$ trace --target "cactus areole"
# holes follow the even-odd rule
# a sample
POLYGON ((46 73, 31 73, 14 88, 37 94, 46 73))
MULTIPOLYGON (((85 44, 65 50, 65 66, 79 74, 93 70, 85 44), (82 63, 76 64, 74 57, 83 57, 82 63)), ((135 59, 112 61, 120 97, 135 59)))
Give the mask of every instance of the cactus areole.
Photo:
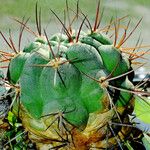
MULTIPOLYGON (((132 76, 128 72, 133 72, 130 58, 122 51, 121 46, 127 39, 125 33, 118 44, 106 34, 109 29, 100 31, 98 28, 98 22, 96 18, 94 27, 89 31, 82 31, 82 25, 87 25, 89 20, 85 17, 79 29, 80 30, 67 30, 63 25, 65 33, 59 33, 55 34, 50 37, 47 35, 45 29, 43 36, 39 31, 39 36, 32 42, 16 55, 13 56, 9 64, 7 76, 10 83, 13 84, 16 90, 16 94, 20 93, 13 107, 14 113, 19 113, 23 125, 28 133, 30 139, 36 143, 38 149, 42 149, 45 145, 49 149, 66 149, 75 150, 102 149, 111 148, 112 146, 121 148, 122 144, 130 135, 131 128, 127 126, 112 126, 113 122, 124 124, 129 123, 129 119, 128 115, 132 113, 134 105, 134 87, 132 83, 132 76), (18 98, 22 104, 18 106, 18 98)), ((117 32, 115 36, 117 37, 117 32)))

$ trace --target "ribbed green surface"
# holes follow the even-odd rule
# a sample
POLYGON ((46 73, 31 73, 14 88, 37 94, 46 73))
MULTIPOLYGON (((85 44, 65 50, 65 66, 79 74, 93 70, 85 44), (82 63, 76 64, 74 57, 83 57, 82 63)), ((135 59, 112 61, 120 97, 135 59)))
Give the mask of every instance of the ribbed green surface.
MULTIPOLYGON (((9 77, 11 82, 15 83, 19 80, 21 87, 21 96, 20 98, 22 103, 29 113, 35 118, 39 118, 42 116, 47 115, 52 113, 63 112, 65 117, 67 121, 73 124, 78 127, 86 125, 90 113, 101 111, 103 111, 106 107, 104 103, 105 97, 107 94, 107 90, 114 91, 114 89, 110 89, 108 85, 103 85, 99 82, 102 77, 107 77, 110 73, 112 77, 120 75, 128 71, 130 67, 129 62, 122 54, 119 49, 115 48, 112 44, 112 41, 105 35, 101 33, 96 33, 86 34, 82 32, 77 43, 75 41, 76 37, 74 33, 72 36, 73 41, 74 39, 74 43, 69 43, 67 36, 59 33, 51 36, 50 41, 51 46, 53 53, 52 55, 47 42, 41 41, 41 39, 36 39, 36 41, 32 43, 28 46, 24 48, 24 53, 17 56, 11 60, 9 67, 9 77), (56 64, 59 62, 58 66, 53 66, 52 63, 56 64), (17 68, 16 70, 12 70, 12 68, 17 68)), ((133 95, 126 92, 119 91, 117 96, 113 99, 117 106, 121 107, 127 105, 133 95)), ((127 76, 123 78, 119 78, 115 80, 108 83, 114 86, 118 86, 120 88, 131 89, 132 85, 127 76), (120 83, 121 85, 117 84, 120 83)))

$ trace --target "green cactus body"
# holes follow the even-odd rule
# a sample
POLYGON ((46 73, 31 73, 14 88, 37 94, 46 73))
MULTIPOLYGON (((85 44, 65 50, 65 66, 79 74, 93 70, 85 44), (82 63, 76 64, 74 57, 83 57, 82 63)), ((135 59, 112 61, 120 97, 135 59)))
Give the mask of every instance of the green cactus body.
POLYGON ((109 39, 108 36, 102 33, 98 33, 94 32, 88 35, 91 36, 91 37, 99 42, 104 45, 112 45, 113 44, 111 40, 110 41, 110 37, 109 39))
MULTIPOLYGON (((106 94, 106 92, 101 85, 93 80, 90 80, 84 73, 98 80, 102 77, 107 77, 108 72, 112 72, 116 65, 116 59, 120 63, 122 63, 121 53, 111 45, 103 45, 97 46, 98 51, 94 46, 88 42, 87 44, 82 43, 70 45, 68 48, 60 44, 60 47, 56 46, 52 47, 55 55, 59 47, 59 53, 65 54, 59 58, 56 58, 59 62, 58 66, 52 66, 52 63, 56 64, 55 59, 48 61, 49 53, 48 46, 43 47, 43 45, 32 51, 34 52, 30 58, 27 62, 21 79, 21 83, 22 93, 27 93, 21 95, 21 99, 31 114, 32 116, 41 117, 41 116, 61 111, 67 111, 76 110, 66 114, 65 116, 68 121, 76 126, 81 126, 86 124, 88 119, 88 114, 97 111, 103 111, 104 108, 103 99, 106 94), (26 95, 30 95, 27 97, 32 97, 32 99, 37 99, 38 97, 39 106, 36 113, 34 112, 32 113, 33 108, 30 108, 29 103, 25 100, 27 99, 26 95), (24 86, 25 82, 34 83, 34 85, 30 90, 34 90, 33 95, 27 94, 29 90, 28 86, 24 86), (27 73, 32 72, 33 77, 30 76, 30 81, 25 81, 29 78, 27 73), (46 64, 41 67, 36 67, 31 65, 37 65, 46 64), (67 62, 67 59, 72 62, 65 63, 62 65, 60 64, 66 61, 67 62), (35 81, 34 76, 39 76, 35 81), (106 57, 111 57, 107 61, 106 57), (32 66, 30 68, 31 70, 28 69, 28 66, 32 66), (40 80, 40 85, 38 84, 40 80), (38 73, 38 75, 35 74, 38 73)), ((114 72, 119 75, 126 71, 122 71, 119 70, 114 72)), ((120 96, 126 97, 121 92, 120 96)), ((34 105, 35 100, 31 100, 33 103, 34 105)))
POLYGON ((78 70, 84 73, 86 73, 90 75, 92 71, 93 73, 94 69, 96 74, 97 72, 97 71, 103 68, 103 64, 101 58, 95 48, 89 45, 83 44, 75 44, 71 46, 70 46, 67 52, 66 51, 67 57, 70 60, 76 59, 75 60, 74 62, 73 60, 73 64, 78 68, 78 70))
POLYGON ((50 39, 50 41, 58 42, 62 42, 66 40, 67 38, 67 36, 61 33, 57 33, 57 34, 52 35, 50 39))
MULTIPOLYGON (((79 98, 81 82, 81 76, 80 72, 71 64, 67 63, 62 65, 60 65, 57 70, 57 68, 47 67, 44 68, 41 74, 40 79, 42 97, 44 102, 43 115, 48 115, 46 114, 62 111, 66 112, 70 111, 70 113, 66 113, 65 118, 71 118, 67 120, 72 123, 76 126, 82 125, 82 123, 87 121, 88 116, 86 110, 83 105, 81 100, 79 98), (44 87, 42 86, 45 85, 44 87)), ((60 57, 60 61, 67 61, 61 58, 60 57)))
POLYGON ((119 50, 117 49, 112 45, 102 45, 104 46, 100 46, 98 50, 103 60, 104 64, 104 65, 107 69, 109 72, 113 72, 114 69, 114 71, 113 75, 116 76, 124 73, 128 71, 129 68, 128 65, 122 57, 122 56, 119 50), (121 66, 123 67, 120 67, 121 66))
MULTIPOLYGON (((127 105, 131 99, 133 95, 132 93, 126 92, 121 91, 119 97, 118 102, 117 100, 117 105, 118 107, 122 107, 127 105)), ((134 88, 133 84, 129 81, 128 77, 126 77, 126 80, 121 84, 121 88, 128 90, 133 90, 134 88)))
MULTIPOLYGON (((53 35, 47 43, 40 40, 37 40, 24 49, 24 55, 19 55, 11 60, 10 65, 10 69, 15 66, 19 69, 17 62, 20 61, 20 72, 17 77, 17 71, 9 71, 9 76, 14 77, 14 84, 19 81, 21 91, 20 98, 23 109, 21 112, 21 116, 23 123, 33 135, 41 135, 41 138, 48 139, 61 140, 55 130, 59 130, 64 134, 64 128, 68 128, 72 133, 75 140, 75 144, 78 148, 84 145, 89 145, 99 140, 100 136, 104 138, 99 132, 105 131, 106 129, 102 127, 105 124, 110 121, 112 117, 116 115, 115 111, 111 110, 108 112, 111 101, 108 94, 109 89, 114 95, 116 90, 109 88, 109 84, 121 88, 129 90, 133 89, 133 86, 127 76, 115 79, 116 80, 106 82, 102 80, 106 79, 111 74, 112 78, 127 72, 131 68, 128 59, 122 55, 121 51, 113 46, 111 41, 107 37, 100 33, 85 34, 84 32, 80 35, 78 43, 74 43, 76 38, 75 33, 72 35, 73 41, 69 43, 69 39, 65 36, 60 34, 53 35), (78 141, 82 141, 81 146, 78 141), (62 123, 60 121, 62 120, 66 120, 62 123), (71 131, 73 127, 75 130, 71 131), (51 51, 49 48, 51 45, 51 51), (96 131, 100 128, 100 131, 96 131)), ((112 99, 117 110, 122 114, 125 106, 129 104, 133 96, 133 94, 122 91, 119 91, 117 95, 112 99)), ((52 144, 53 145, 58 146, 57 142, 52 144)), ((35 137, 31 135, 31 139, 35 137)))
MULTIPOLYGON (((115 127, 115 138, 111 131, 108 131, 108 141, 106 144, 107 133, 108 127, 112 127, 111 123, 114 121, 124 124, 128 123, 129 117, 124 113, 129 106, 133 107, 134 103, 134 97, 132 91, 134 87, 130 80, 127 72, 131 70, 131 62, 122 51, 119 46, 116 46, 108 36, 96 30, 87 33, 80 30, 67 31, 65 30, 67 34, 58 33, 53 35, 48 39, 45 32, 45 37, 40 35, 36 40, 24 48, 22 53, 20 53, 11 59, 7 75, 10 83, 20 85, 20 96, 21 104, 20 117, 25 127, 30 134, 30 137, 33 141, 46 144, 50 144, 50 146, 59 147, 59 143, 69 146, 65 149, 77 150, 79 149, 87 150, 94 146, 102 148, 111 148, 113 142, 117 145, 116 137, 119 136, 120 140, 124 140, 131 128, 130 129, 123 127, 115 127)), ((17 103, 13 106, 16 112, 17 103)))
POLYGON ((61 57, 66 58, 66 55, 67 47, 63 45, 55 44, 57 45, 53 46, 53 50, 55 54, 56 57, 61 57))
POLYGON ((95 112, 98 111, 102 111, 104 109, 104 105, 102 100, 103 100, 105 93, 106 95, 105 90, 102 89, 99 84, 92 80, 88 81, 90 80, 85 76, 83 76, 82 81, 81 96, 82 100, 84 103, 89 113, 95 112))
POLYGON ((25 53, 21 53, 17 54, 14 58, 13 57, 9 65, 8 74, 7 72, 8 79, 11 83, 16 84, 18 80, 19 80, 23 70, 25 62, 29 56, 31 54, 25 53))
POLYGON ((29 53, 34 50, 38 48, 41 44, 42 43, 37 42, 33 42, 31 43, 23 49, 23 52, 29 53))
POLYGON ((89 36, 82 36, 84 37, 80 38, 80 42, 93 46, 94 48, 98 49, 98 47, 102 45, 102 44, 91 37, 89 36))
POLYGON ((41 55, 35 52, 30 55, 30 56, 27 60, 25 64, 24 69, 22 73, 22 75, 20 79, 21 89, 21 100, 23 104, 29 112, 33 117, 37 118, 41 117, 42 112, 42 108, 43 104, 40 93, 40 89, 39 82, 40 74, 43 68, 41 67, 37 67, 36 65, 46 64, 47 62, 41 55))

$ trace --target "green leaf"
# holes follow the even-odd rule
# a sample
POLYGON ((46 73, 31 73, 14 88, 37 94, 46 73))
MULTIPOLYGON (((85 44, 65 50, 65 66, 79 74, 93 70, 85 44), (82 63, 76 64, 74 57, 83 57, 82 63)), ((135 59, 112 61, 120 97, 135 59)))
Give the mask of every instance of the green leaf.
POLYGON ((150 150, 150 136, 149 136, 145 134, 144 133, 144 137, 142 139, 144 147, 145 145, 146 150, 150 150))
POLYGON ((135 104, 134 111, 138 119, 139 119, 145 123, 149 123, 150 125, 150 101, 147 97, 143 98, 141 98, 137 96, 135 96, 135 104))
POLYGON ((23 132, 22 131, 18 131, 16 134, 16 141, 17 143, 22 142, 23 142, 23 134, 22 136, 23 132))
POLYGON ((8 113, 8 117, 7 118, 9 122, 9 125, 10 123, 13 127, 14 125, 17 121, 17 119, 15 115, 10 111, 8 113))
POLYGON ((128 150, 134 150, 130 144, 128 140, 125 142, 126 147, 127 145, 128 150))

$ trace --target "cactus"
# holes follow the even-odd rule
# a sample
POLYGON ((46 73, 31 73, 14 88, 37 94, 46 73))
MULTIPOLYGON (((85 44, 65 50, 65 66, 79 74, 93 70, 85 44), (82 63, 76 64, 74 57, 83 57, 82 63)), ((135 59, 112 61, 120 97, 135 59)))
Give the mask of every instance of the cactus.
MULTIPOLYGON (((136 130, 129 119, 129 115, 131 115, 134 109, 134 102, 137 94, 145 95, 149 95, 149 93, 141 90, 136 90, 133 84, 134 71, 132 68, 132 61, 131 56, 138 57, 136 53, 133 52, 129 57, 121 47, 126 40, 130 37, 125 35, 127 29, 118 43, 116 38, 118 35, 117 31, 119 28, 115 29, 115 41, 109 38, 109 36, 103 32, 99 30, 98 16, 99 12, 99 4, 98 4, 95 23, 93 28, 89 31, 82 31, 82 26, 90 22, 85 15, 79 29, 79 30, 72 32, 66 28, 57 15, 53 12, 63 25, 66 35, 58 33, 48 37, 46 32, 44 29, 44 35, 41 34, 41 30, 39 26, 39 21, 36 16, 37 26, 39 35, 34 41, 24 48, 22 52, 20 51, 16 54, 11 56, 8 68, 7 77, 8 81, 16 91, 14 97, 15 101, 12 107, 12 112, 17 115, 22 120, 22 124, 28 133, 30 139, 37 144, 37 149, 43 149, 45 145, 47 149, 81 149, 85 150, 90 149, 108 149, 112 147, 121 149, 125 148, 128 140, 132 135, 131 130, 136 130)), ((26 23, 21 22, 22 28, 27 28, 26 23)), ((36 15, 38 17, 37 6, 36 6, 36 15)), ((115 19, 115 28, 117 23, 115 19)), ((109 28, 105 31, 109 32, 109 28)), ((8 41, 4 38, 7 43, 8 41)), ((5 36, 1 33, 3 37, 5 36)))

